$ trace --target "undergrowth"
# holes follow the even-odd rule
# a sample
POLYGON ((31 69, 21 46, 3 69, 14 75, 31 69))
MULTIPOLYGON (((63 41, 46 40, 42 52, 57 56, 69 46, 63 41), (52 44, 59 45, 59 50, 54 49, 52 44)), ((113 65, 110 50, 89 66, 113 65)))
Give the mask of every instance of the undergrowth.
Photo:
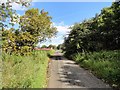
POLYGON ((120 88, 120 51, 116 50, 117 51, 106 51, 96 52, 84 54, 85 53, 80 53, 73 55, 73 61, 74 59, 77 63, 81 64, 79 65, 81 66, 92 71, 95 75, 97 75, 98 78, 100 78, 111 85, 112 87, 116 88, 120 88))
POLYGON ((3 66, 3 70, 2 75, 3 76, 2 81, 2 87, 5 88, 45 88, 46 86, 46 79, 47 73, 48 61, 49 59, 47 55, 49 53, 51 53, 51 51, 35 51, 31 53, 33 54, 32 55, 26 56, 15 55, 11 55, 4 53, 2 53, 3 66))

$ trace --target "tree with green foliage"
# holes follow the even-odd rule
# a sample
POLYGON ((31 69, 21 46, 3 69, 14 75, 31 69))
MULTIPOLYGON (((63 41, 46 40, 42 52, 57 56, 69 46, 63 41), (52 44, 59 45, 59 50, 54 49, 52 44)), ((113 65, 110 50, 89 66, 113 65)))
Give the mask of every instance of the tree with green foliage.
POLYGON ((41 48, 47 48, 47 46, 46 45, 42 45, 41 48))
POLYGON ((57 48, 56 45, 54 45, 50 44, 48 47, 48 48, 55 49, 57 48))
POLYGON ((64 44, 59 44, 57 47, 58 50, 60 50, 64 48, 63 45, 64 44))
POLYGON ((88 20, 85 20, 81 23, 76 24, 72 27, 68 37, 65 38, 64 47, 63 51, 64 50, 66 55, 69 56, 78 52, 82 52, 84 53, 96 51, 105 50, 116 50, 120 49, 120 32, 119 28, 120 29, 119 25, 120 21, 120 2, 114 2, 111 7, 103 8, 100 14, 95 16, 95 17, 88 20))
POLYGON ((8 1, 4 0, 6 1, 0 1, 0 35, 1 33, 0 37, 1 35, 0 40, 1 38, 0 42, 2 49, 3 47, 3 52, 4 50, 7 51, 10 49, 12 50, 10 51, 15 51, 16 46, 15 45, 15 39, 16 37, 14 31, 15 33, 15 29, 12 28, 8 30, 5 28, 9 28, 10 25, 14 26, 15 23, 18 23, 18 19, 17 21, 18 16, 15 10, 13 10, 12 5, 12 3, 16 3, 23 6, 24 7, 28 7, 30 4, 31 0, 29 1, 30 0, 25 1, 21 0, 6 0, 8 1))
POLYGON ((20 20, 21 31, 24 33, 28 33, 33 36, 34 39, 31 39, 31 46, 33 46, 37 44, 39 42, 41 42, 47 39, 48 38, 50 38, 55 35, 57 31, 56 32, 56 28, 52 26, 51 18, 52 17, 48 16, 48 12, 40 13, 38 9, 33 9, 35 8, 31 9, 25 12, 25 15, 22 16, 20 20))
POLYGON ((40 13, 41 12, 37 9, 33 9, 35 8, 31 9, 25 12, 25 15, 21 16, 20 19, 20 30, 16 32, 19 33, 20 33, 19 36, 19 40, 17 40, 17 45, 21 47, 25 47, 24 46, 29 49, 33 50, 37 43, 40 42, 41 42, 47 39, 48 38, 50 38, 55 35, 57 31, 56 32, 56 28, 52 26, 51 18, 52 17, 48 16, 48 12, 40 13))
POLYGON ((12 9, 12 3, 15 3, 24 6, 22 7, 27 7, 31 4, 29 3, 33 0, 26 0, 28 1, 24 0, 6 0, 8 1, 4 0, 6 1, 0 1, 0 27, 2 27, 3 28, 8 26, 9 25, 14 25, 14 22, 18 22, 13 20, 17 19, 15 18, 19 18, 18 17, 15 10, 12 9))
POLYGON ((37 9, 33 9, 35 8, 28 10, 27 10, 24 15, 20 17, 20 21, 19 24, 20 28, 18 29, 17 30, 12 28, 13 29, 5 30, 5 28, 2 34, 3 46, 3 51, 9 52, 11 53, 13 52, 22 54, 22 55, 28 52, 32 51, 38 42, 41 42, 47 39, 52 37, 57 33, 56 28, 52 26, 51 18, 52 17, 48 16, 48 12, 41 12, 37 9))
POLYGON ((71 26, 71 30, 68 36, 69 37, 66 37, 63 45, 64 45, 63 51, 64 50, 66 56, 71 59, 75 60, 79 65, 79 62, 81 66, 90 70, 96 75, 102 79, 106 82, 110 84, 110 86, 115 87, 113 88, 119 89, 120 87, 120 67, 119 63, 120 63, 119 59, 120 41, 120 1, 118 2, 114 2, 112 5, 112 6, 105 8, 102 9, 100 14, 96 15, 95 17, 88 20, 85 20, 81 23, 75 24, 72 28, 71 26))

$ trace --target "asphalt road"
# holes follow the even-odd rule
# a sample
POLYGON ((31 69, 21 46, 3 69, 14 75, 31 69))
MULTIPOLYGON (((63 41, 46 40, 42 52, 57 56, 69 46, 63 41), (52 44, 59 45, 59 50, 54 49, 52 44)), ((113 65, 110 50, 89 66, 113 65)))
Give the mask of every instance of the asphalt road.
POLYGON ((49 77, 48 88, 86 88, 86 90, 91 90, 93 88, 100 88, 98 89, 102 88, 100 89, 106 88, 107 90, 111 90, 110 89, 109 85, 105 84, 104 82, 97 78, 91 73, 89 71, 85 70, 78 65, 74 63, 76 62, 69 60, 68 60, 63 57, 62 58, 62 54, 57 52, 55 53, 55 57, 53 57, 49 66, 49 77), (61 58, 56 58, 57 55, 61 55, 61 58))

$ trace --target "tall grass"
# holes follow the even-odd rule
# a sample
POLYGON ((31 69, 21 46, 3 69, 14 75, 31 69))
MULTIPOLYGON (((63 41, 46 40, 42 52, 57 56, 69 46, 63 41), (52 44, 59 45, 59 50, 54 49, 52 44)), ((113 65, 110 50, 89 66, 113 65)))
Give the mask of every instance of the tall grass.
POLYGON ((0 53, 0 90, 2 87, 2 59, 1 50, 0 53))
POLYGON ((31 53, 33 54, 28 56, 24 56, 10 55, 5 53, 2 55, 3 65, 3 73, 2 71, 3 78, 2 87, 7 88, 45 88, 46 86, 46 78, 48 62, 49 58, 48 59, 47 54, 48 52, 46 51, 35 51, 31 53))
POLYGON ((96 75, 100 78, 104 80, 104 81, 108 83, 113 87, 120 88, 120 51, 116 50, 118 51, 105 51, 97 52, 86 54, 79 53, 73 56, 73 59, 83 67, 90 70, 96 75))

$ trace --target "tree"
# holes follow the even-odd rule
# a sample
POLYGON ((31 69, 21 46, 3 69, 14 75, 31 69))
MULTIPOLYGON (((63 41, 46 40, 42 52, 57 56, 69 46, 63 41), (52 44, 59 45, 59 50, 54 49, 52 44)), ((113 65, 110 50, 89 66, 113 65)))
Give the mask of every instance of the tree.
POLYGON ((58 51, 59 50, 63 48, 63 44, 59 44, 57 47, 58 51))
POLYGON ((100 14, 95 16, 95 17, 88 20, 85 20, 81 23, 76 24, 72 27, 71 28, 72 30, 70 32, 68 37, 66 39, 65 37, 64 46, 65 55, 69 57, 74 54, 78 52, 85 52, 83 53, 90 52, 104 50, 113 50, 120 49, 120 24, 119 26, 120 20, 120 1, 118 2, 114 2, 111 7, 104 8, 102 9, 100 14))
POLYGON ((46 45, 42 45, 41 48, 47 48, 47 46, 46 45))
POLYGON ((15 10, 12 9, 12 3, 16 3, 22 5, 24 7, 26 7, 30 5, 31 0, 30 1, 28 0, 27 1, 21 0, 8 0, 3 2, 1 0, 0 3, 0 33, 1 31, 0 35, 1 33, 0 37, 1 35, 0 40, 1 38, 0 44, 3 44, 1 45, 3 49, 3 50, 7 51, 6 52, 10 50, 11 48, 11 51, 15 51, 16 50, 15 47, 16 49, 15 43, 16 45, 15 41, 15 37, 16 39, 15 33, 12 32, 15 32, 15 29, 12 28, 8 30, 5 28, 8 27, 11 25, 13 26, 15 23, 18 23, 17 19, 18 17, 18 15, 17 15, 15 10))
POLYGON ((21 31, 24 33, 28 33, 34 38, 32 38, 30 43, 33 47, 33 49, 35 45, 39 42, 41 42, 47 39, 47 38, 51 38, 53 36, 57 33, 56 28, 52 26, 51 18, 52 17, 48 16, 48 12, 40 13, 38 9, 33 9, 35 8, 31 9, 25 12, 25 15, 22 16, 20 20, 21 31))
POLYGON ((57 33, 56 28, 52 26, 51 18, 52 17, 48 16, 48 12, 46 12, 40 13, 38 9, 30 9, 25 12, 25 15, 21 16, 20 19, 20 24, 19 22, 20 28, 16 30, 17 29, 14 29, 4 30, 2 35, 3 37, 3 50, 7 52, 21 53, 19 54, 23 55, 28 52, 30 52, 34 50, 34 48, 38 42, 41 42, 47 39, 47 38, 51 38, 53 36, 57 33))
POLYGON ((55 49, 56 49, 56 45, 54 45, 50 44, 48 47, 48 48, 55 49))
POLYGON ((0 27, 5 28, 3 27, 7 27, 10 23, 10 25, 14 25, 13 21, 14 22, 18 22, 16 21, 14 21, 17 17, 16 11, 12 9, 12 3, 16 3, 22 5, 24 8, 24 6, 27 7, 30 5, 31 0, 26 0, 28 1, 22 0, 9 0, 2 2, 1 0, 0 3, 0 27))

